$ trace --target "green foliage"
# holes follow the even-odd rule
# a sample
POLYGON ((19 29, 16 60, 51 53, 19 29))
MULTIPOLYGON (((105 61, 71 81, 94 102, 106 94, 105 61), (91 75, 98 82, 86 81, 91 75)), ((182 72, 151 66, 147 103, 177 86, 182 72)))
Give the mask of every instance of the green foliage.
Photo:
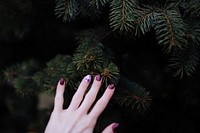
MULTIPOLYGON (((117 84, 120 76, 118 67, 108 58, 109 53, 104 53, 103 49, 103 45, 98 41, 102 39, 100 35, 94 33, 97 32, 92 30, 90 31, 85 31, 81 33, 77 37, 77 41, 79 45, 73 56, 67 55, 58 55, 53 59, 48 62, 47 63, 45 68, 33 74, 29 75, 23 74, 27 70, 21 70, 27 62, 25 62, 19 65, 9 68, 5 72, 5 74, 7 81, 12 81, 12 85, 16 87, 20 90, 22 87, 27 85, 26 82, 28 83, 25 76, 29 76, 29 79, 33 80, 36 85, 40 88, 40 91, 50 94, 54 93, 57 83, 60 78, 64 78, 67 83, 66 88, 73 90, 78 87, 80 81, 85 75, 90 74, 94 76, 97 74, 101 74, 103 81, 104 87, 111 83, 117 84), (13 79, 14 75, 17 78, 13 79)), ((29 86, 27 87, 33 88, 36 86, 34 85, 33 87, 29 86)), ((20 91, 23 93, 25 90, 20 91)), ((32 68, 28 68, 28 70, 30 69, 32 68)))
POLYGON ((136 19, 134 23, 135 23, 135 29, 134 31, 136 36, 139 35, 140 35, 141 31, 143 35, 144 34, 150 31, 154 26, 156 22, 157 12, 152 7, 148 6, 144 6, 144 8, 139 8, 133 13, 138 16, 136 18, 136 19))
POLYGON ((133 0, 112 0, 110 4, 110 26, 115 30, 119 28, 121 32, 122 31, 124 30, 127 31, 131 31, 129 30, 133 29, 134 13, 134 9, 135 9, 137 5, 137 1, 133 0))
POLYGON ((102 43, 100 43, 101 40, 106 37, 104 34, 102 30, 88 30, 90 31, 85 31, 80 33, 77 37, 77 41, 79 45, 73 57, 73 63, 76 67, 76 69, 75 70, 83 75, 85 75, 89 73, 92 75, 95 75, 99 73, 101 74, 103 80, 103 84, 104 82, 106 87, 109 83, 113 83, 117 84, 119 77, 119 70, 116 65, 111 61, 113 60, 109 60, 110 56, 108 52, 107 54, 104 49, 104 47, 102 43))
POLYGON ((146 89, 140 85, 136 83, 131 81, 125 77, 121 77, 121 85, 123 89, 121 90, 124 90, 120 93, 114 98, 116 103, 117 103, 121 106, 124 107, 124 106, 131 109, 135 109, 135 108, 140 111, 145 111, 149 108, 151 101, 151 96, 149 94, 151 93, 148 91, 146 91, 146 89))
POLYGON ((188 36, 187 34, 189 41, 191 41, 191 43, 198 46, 200 43, 200 26, 199 21, 195 22, 193 22, 193 21, 189 23, 188 26, 189 31, 188 32, 188 36))
POLYGON ((110 1, 108 0, 91 0, 90 3, 92 6, 96 6, 97 10, 98 9, 102 6, 104 6, 110 1))
POLYGON ((40 88, 40 90, 50 94, 54 93, 56 91, 54 91, 57 85, 57 83, 60 78, 65 78, 67 82, 68 80, 68 75, 67 70, 68 64, 72 61, 71 56, 65 55, 67 56, 61 55, 57 55, 55 58, 48 62, 47 61, 47 66, 43 70, 39 71, 38 72, 34 74, 33 78, 34 80, 40 88))
MULTIPOLYGON (((69 55, 58 55, 54 58, 48 62, 47 61, 46 67, 34 73, 28 74, 29 75, 24 74, 27 70, 21 70, 26 62, 16 66, 18 67, 9 68, 5 73, 7 81, 12 81, 12 85, 17 88, 15 89, 19 94, 27 93, 31 94, 33 90, 36 92, 45 92, 49 94, 54 94, 56 86, 58 81, 61 77, 65 79, 66 83, 66 87, 68 92, 66 96, 65 96, 67 100, 71 98, 79 84, 81 79, 86 75, 89 74, 93 76, 100 74, 102 78, 102 84, 103 82, 102 88, 106 88, 109 84, 113 83, 117 85, 120 78, 120 72, 117 66, 112 62, 110 52, 107 53, 107 50, 104 50, 104 45, 99 42, 110 34, 104 33, 104 30, 87 30, 89 31, 84 31, 78 34, 77 39, 78 46, 72 57, 69 55), (14 72, 15 78, 16 79, 12 79, 12 72, 14 72), (26 79, 27 75, 29 77, 28 80, 26 79), (29 79, 32 83, 30 85, 29 79)), ((137 107, 135 108, 139 110, 148 108, 150 99, 149 94, 144 88, 123 78, 121 81, 127 87, 125 92, 120 92, 118 97, 116 97, 117 104, 130 108, 137 107), (127 91, 131 91, 128 95, 127 91)))
POLYGON ((14 65, 9 68, 8 68, 4 71, 4 75, 7 83, 15 88, 17 94, 25 96, 37 94, 38 92, 38 87, 34 82, 32 78, 33 74, 39 69, 39 64, 34 60, 29 60, 27 61, 22 62, 24 63, 14 65))
POLYGON ((178 77, 183 78, 184 75, 191 76, 196 72, 196 69, 199 64, 199 51, 198 49, 200 41, 200 26, 198 22, 196 24, 194 21, 186 20, 191 22, 188 23, 186 35, 187 40, 187 44, 183 47, 180 49, 175 49, 172 54, 172 56, 170 60, 170 65, 174 72, 173 75, 174 77, 178 77))
MULTIPOLYGON (((143 2, 135 0, 125 0, 127 1, 113 0, 109 1, 105 0, 93 0, 89 2, 97 6, 96 12, 101 12, 100 6, 104 6, 108 4, 110 5, 109 12, 109 25, 114 31, 119 29, 119 32, 128 33, 134 33, 135 37, 141 34, 145 34, 150 31, 154 31, 158 42, 158 44, 162 46, 164 51, 168 54, 174 54, 173 50, 174 51, 182 53, 182 49, 185 49, 185 47, 192 47, 194 42, 197 46, 199 43, 199 31, 198 19, 200 10, 200 2, 197 0, 187 1, 167 1, 163 4, 164 3, 154 4, 146 4, 143 2), (187 19, 189 13, 192 18, 187 19), (191 28, 191 26, 194 27, 194 23, 196 26, 195 28, 191 28)), ((183 73, 179 70, 183 67, 180 65, 175 65, 177 66, 172 68, 177 70, 174 75, 182 75, 184 73, 191 73, 191 74, 195 71, 191 71, 190 67, 185 67, 184 71, 183 73)), ((179 60, 183 63, 185 62, 184 59, 177 56, 172 55, 173 57, 172 62, 179 60)), ((189 62, 195 64, 186 64, 192 68, 197 66, 198 62, 194 61, 189 62)), ((80 13, 84 10, 81 8, 80 13)), ((188 58, 188 62, 191 58, 188 58)), ((199 56, 198 54, 194 56, 199 56)), ((173 64, 169 66, 174 66, 173 64)), ((83 3, 80 5, 84 5, 83 3)))
POLYGON ((79 2, 76 0, 56 0, 55 14, 59 17, 63 16, 63 20, 65 21, 70 20, 74 20, 76 18, 79 13, 79 4, 76 4, 79 2))
POLYGON ((76 65, 78 70, 83 69, 87 69, 93 71, 99 67, 100 67, 99 65, 104 61, 103 58, 103 49, 102 51, 103 45, 96 39, 98 39, 98 35, 95 34, 95 32, 86 31, 79 34, 78 38, 78 42, 79 46, 75 54, 73 59, 73 63, 76 65))
MULTIPOLYGON (((78 46, 73 55, 59 55, 48 62, 45 68, 30 74, 24 74, 25 70, 21 70, 26 62, 9 68, 5 71, 5 75, 8 82, 16 88, 18 93, 29 94, 39 90, 29 90, 26 88, 33 88, 29 86, 31 85, 41 89, 38 91, 43 91, 53 93, 57 84, 58 79, 64 77, 67 83, 67 87, 73 90, 78 86, 81 79, 84 75, 89 74, 93 76, 100 73, 102 77, 104 86, 106 86, 111 83, 117 84, 120 77, 120 71, 113 61, 113 51, 104 44, 102 43, 104 39, 108 37, 109 34, 117 30, 124 33, 132 33, 136 36, 141 34, 145 34, 150 31, 154 31, 159 45, 162 45, 164 50, 169 54, 171 54, 170 65, 174 72, 174 76, 179 76, 182 78, 185 74, 189 76, 194 73, 199 62, 198 48, 200 40, 200 26, 198 22, 199 10, 199 1, 194 0, 190 1, 180 1, 176 2, 172 1, 167 1, 165 5, 157 4, 158 5, 145 4, 136 0, 110 0, 112 1, 104 0, 83 0, 79 1, 73 0, 56 0, 55 12, 56 16, 63 17, 63 21, 72 21, 79 18, 79 16, 93 18, 101 14, 103 10, 109 8, 108 19, 108 26, 114 30, 107 31, 103 28, 96 28, 77 33, 77 37, 76 38, 78 46), (190 20, 186 19, 187 14, 192 14, 190 20), (33 82, 34 85, 31 84, 26 86, 26 82, 33 82)), ((128 93, 123 96, 127 97, 132 104, 125 103, 122 99, 117 103, 133 108, 137 102, 137 108, 141 110, 141 106, 146 109, 149 105, 142 105, 146 102, 138 102, 136 96, 142 97, 140 99, 146 99, 143 101, 148 101, 149 97, 148 98, 149 93, 145 92, 141 86, 137 86, 133 81, 129 85, 141 92, 139 96, 135 90, 132 95, 127 89, 128 93)), ((32 5, 27 0, 27 3, 20 9, 24 11, 32 5)), ((123 80, 122 82, 127 82, 127 80, 123 80)), ((122 37, 124 34, 120 34, 122 37)))
POLYGON ((174 75, 175 77, 179 76, 181 78, 186 74, 187 76, 191 76, 195 71, 199 61, 199 57, 197 49, 196 49, 194 45, 193 47, 191 43, 190 46, 189 46, 177 51, 174 51, 173 56, 170 61, 171 61, 171 62, 170 66, 175 70, 174 75))
POLYGON ((101 15, 103 11, 102 8, 98 8, 98 11, 96 6, 91 5, 91 1, 89 0, 81 0, 80 3, 80 8, 79 6, 80 12, 80 18, 88 19, 89 20, 93 21, 98 20, 99 17, 100 19, 100 13, 101 15))
POLYGON ((177 47, 181 48, 182 46, 186 44, 185 34, 186 28, 185 30, 185 25, 182 19, 181 18, 180 14, 175 10, 165 10, 157 15, 157 17, 155 27, 156 34, 157 36, 158 44, 163 45, 164 45, 164 49, 166 47, 167 52, 170 52, 173 47, 177 47))
POLYGON ((98 15, 102 13, 100 6, 102 7, 103 6, 107 3, 107 0, 91 0, 93 1, 87 0, 80 0, 82 1, 74 0, 56 0, 55 13, 56 16, 59 17, 63 17, 63 21, 66 22, 66 21, 70 21, 74 20, 80 16, 85 17, 90 17, 91 20, 95 19, 93 18, 98 18, 98 15), (98 10, 95 9, 98 8, 98 10))
POLYGON ((191 16, 194 17, 192 16, 196 17, 195 16, 199 17, 200 15, 200 1, 196 0, 191 0, 186 4, 188 5, 186 5, 188 10, 186 11, 190 12, 191 16))

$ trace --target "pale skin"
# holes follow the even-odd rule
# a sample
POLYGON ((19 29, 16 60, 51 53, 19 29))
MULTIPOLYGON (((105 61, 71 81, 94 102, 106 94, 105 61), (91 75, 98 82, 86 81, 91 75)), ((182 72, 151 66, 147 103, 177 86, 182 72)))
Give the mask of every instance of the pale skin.
MULTIPOLYGON (((94 105, 92 109, 91 108, 96 98, 97 94, 99 91, 101 84, 101 79, 100 75, 96 75, 93 82, 91 87, 85 96, 86 90, 87 88, 90 83, 91 79, 91 75, 88 75, 83 78, 76 92, 73 97, 69 106, 67 109, 63 109, 63 104, 64 100, 63 96, 65 88, 65 83, 63 79, 58 82, 54 103, 54 108, 51 115, 50 119, 45 130, 45 133, 93 133, 94 128, 96 124, 98 118, 102 112, 103 112, 111 98, 115 90, 115 88, 113 84, 109 85, 105 90, 104 94, 102 96, 94 105), (89 109, 91 109, 90 113, 89 109)), ((103 133, 114 133, 119 124, 117 123, 112 123, 106 127, 102 132, 103 133)))

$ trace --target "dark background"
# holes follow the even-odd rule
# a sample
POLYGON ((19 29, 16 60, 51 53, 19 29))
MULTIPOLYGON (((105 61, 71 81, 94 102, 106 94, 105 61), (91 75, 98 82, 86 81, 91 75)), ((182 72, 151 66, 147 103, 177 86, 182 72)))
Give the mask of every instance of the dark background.
MULTIPOLYGON (((180 79, 172 77, 168 66, 169 60, 168 55, 163 52, 161 47, 157 45, 153 30, 137 39, 126 37, 117 37, 112 34, 106 42, 113 50, 115 52, 119 68, 121 68, 121 73, 127 76, 133 80, 141 84, 150 91, 152 98, 152 102, 150 108, 144 116, 139 120, 132 121, 131 117, 125 116, 121 123, 119 130, 125 133, 128 130, 135 133, 144 133, 148 132, 161 133, 189 133, 197 133, 200 131, 199 127, 200 115, 200 96, 199 67, 193 76, 180 79)), ((20 13, 16 14, 12 13, 6 17, 0 17, 5 19, 4 20, 0 27, 0 65, 1 75, 3 70, 10 66, 28 59, 34 59, 43 64, 59 54, 72 54, 77 46, 74 39, 74 33, 90 27, 95 27, 98 23, 101 24, 105 20, 100 19, 95 22, 91 23, 85 20, 79 19, 73 22, 64 23, 54 15, 54 3, 50 0, 48 4, 35 0, 32 4, 34 10, 28 13, 20 13)), ((36 115, 38 99, 34 96, 28 99, 16 95, 13 88, 5 84, 2 76, 1 76, 0 87, 0 132, 4 133, 18 133, 27 132, 27 128, 36 115)))

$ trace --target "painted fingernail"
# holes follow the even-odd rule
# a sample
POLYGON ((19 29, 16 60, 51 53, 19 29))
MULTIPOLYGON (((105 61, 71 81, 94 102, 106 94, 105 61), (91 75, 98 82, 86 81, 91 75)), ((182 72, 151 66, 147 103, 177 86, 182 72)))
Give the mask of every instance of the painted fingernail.
POLYGON ((99 74, 97 75, 96 76, 96 80, 99 81, 101 80, 101 75, 99 74))
POLYGON ((114 89, 115 87, 115 85, 113 84, 111 84, 107 87, 110 89, 114 89))
POLYGON ((119 123, 114 123, 112 127, 113 132, 116 132, 117 127, 118 129, 119 123))
POLYGON ((63 78, 61 78, 60 81, 60 85, 64 85, 64 81, 65 82, 63 78))
POLYGON ((87 75, 85 78, 85 82, 90 82, 91 80, 91 75, 87 75))

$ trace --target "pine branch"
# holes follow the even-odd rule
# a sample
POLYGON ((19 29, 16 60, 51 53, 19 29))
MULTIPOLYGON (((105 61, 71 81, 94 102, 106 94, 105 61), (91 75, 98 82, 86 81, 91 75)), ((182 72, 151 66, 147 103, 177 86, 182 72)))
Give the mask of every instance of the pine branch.
POLYGON ((103 45, 100 42, 96 41, 97 36, 94 35, 96 34, 91 35, 93 34, 82 33, 85 35, 89 35, 85 38, 81 36, 79 42, 80 43, 78 48, 75 54, 74 53, 73 62, 77 67, 77 70, 87 69, 88 70, 93 70, 97 69, 98 65, 102 63, 103 52, 102 49, 103 45))
POLYGON ((104 12, 104 8, 100 8, 101 7, 103 6, 99 6, 99 8, 97 8, 96 6, 92 5, 91 4, 91 0, 81 0, 80 3, 80 8, 81 14, 80 12, 80 17, 87 19, 91 21, 94 21, 100 18, 102 16, 99 16, 103 13, 101 12, 104 12))
POLYGON ((55 12, 55 16, 56 15, 59 17, 63 16, 61 17, 63 17, 63 21, 70 21, 75 19, 79 13, 80 12, 79 7, 79 2, 76 0, 56 0, 55 12))
POLYGON ((164 8, 167 9, 174 9, 174 10, 178 9, 179 5, 180 6, 184 3, 183 0, 166 0, 165 5, 164 3, 164 8))
POLYGON ((187 41, 185 36, 186 28, 185 24, 182 19, 179 13, 175 10, 165 10, 157 14, 157 18, 155 22, 155 26, 154 29, 155 29, 158 42, 158 44, 163 45, 164 47, 165 52, 170 52, 172 48, 177 47, 181 48, 182 47, 186 44, 187 41))
POLYGON ((92 75, 101 74, 104 86, 105 85, 106 86, 110 83, 118 84, 117 83, 117 82, 119 78, 119 70, 116 65, 112 63, 109 59, 109 54, 105 52, 103 44, 99 42, 101 40, 110 34, 108 34, 102 33, 102 30, 88 30, 90 31, 85 31, 79 34, 79 36, 77 37, 79 45, 73 57, 73 64, 76 66, 75 71, 76 71, 82 75, 88 74, 89 73, 92 75))
POLYGON ((15 88, 15 92, 19 95, 22 96, 27 97, 31 95, 37 94, 39 91, 38 87, 35 83, 31 78, 29 79, 23 77, 19 77, 15 79, 14 82, 13 87, 15 88))
POLYGON ((152 7, 148 6, 144 6, 144 8, 138 7, 137 10, 137 14, 135 15, 138 15, 136 20, 135 23, 135 35, 140 35, 140 32, 142 32, 142 34, 146 34, 145 33, 150 31, 154 26, 156 19, 157 12, 156 14, 156 12, 152 7))
POLYGON ((187 10, 186 10, 188 13, 189 11, 192 17, 199 17, 200 15, 200 1, 198 0, 191 0, 191 1, 187 3, 187 10))
POLYGON ((170 67, 172 67, 173 68, 175 72, 174 72, 173 76, 182 78, 186 73, 187 76, 191 76, 196 70, 196 68, 199 62, 199 55, 196 45, 191 43, 192 44, 188 44, 188 46, 180 50, 179 48, 179 50, 175 50, 172 55, 173 56, 170 61, 170 67))
POLYGON ((34 60, 27 60, 29 61, 25 61, 22 63, 17 64, 10 67, 5 70, 4 71, 4 76, 7 83, 15 88, 16 93, 22 96, 27 96, 32 95, 38 92, 38 87, 36 83, 34 81, 32 77, 36 70, 37 71, 39 67, 39 64, 34 60))
POLYGON ((107 60, 108 61, 103 62, 102 66, 98 68, 102 77, 102 81, 105 85, 106 88, 109 84, 112 84, 110 83, 117 85, 119 79, 120 73, 118 67, 113 63, 107 60))
MULTIPOLYGON (((67 70, 68 65, 72 62, 72 57, 67 55, 57 55, 56 57, 48 62, 46 68, 42 69, 44 70, 38 71, 38 72, 34 74, 33 78, 36 83, 40 86, 40 91, 45 92, 51 94, 53 94, 57 85, 57 83, 60 78, 64 78, 67 84, 67 81, 68 83, 70 79, 69 78, 67 70)), ((65 85, 67 86, 69 85, 65 85)))
POLYGON ((119 92, 115 98, 115 102, 121 106, 123 107, 124 106, 128 108, 133 109, 135 108, 140 111, 145 110, 147 110, 149 108, 151 100, 151 97, 149 96, 149 92, 143 87, 142 86, 137 84, 138 83, 133 82, 126 78, 122 76, 120 82, 121 83, 120 86, 125 89, 123 89, 123 92, 119 92))
POLYGON ((100 66, 106 57, 104 57, 106 53, 104 54, 103 50, 104 46, 103 45, 100 41, 101 41, 107 37, 111 32, 107 33, 104 29, 98 28, 95 30, 90 30, 84 31, 80 33, 77 35, 77 39, 79 46, 76 51, 73 58, 73 63, 77 66, 77 70, 88 68, 86 69, 91 70, 95 70, 100 67, 100 66))
POLYGON ((133 22, 135 18, 134 14, 134 10, 137 6, 137 1, 135 0, 112 0, 110 4, 110 17, 109 15, 110 20, 110 24, 111 28, 114 28, 114 30, 119 29, 120 31, 121 32, 125 30, 126 31, 131 31, 131 29, 134 29, 133 24, 133 22))
POLYGON ((90 3, 94 8, 95 5, 98 10, 101 6, 105 6, 109 1, 110 0, 91 0, 90 3))
POLYGON ((190 41, 194 44, 196 45, 200 45, 200 26, 199 21, 194 21, 196 22, 189 20, 192 22, 188 23, 188 32, 187 36, 190 41))

